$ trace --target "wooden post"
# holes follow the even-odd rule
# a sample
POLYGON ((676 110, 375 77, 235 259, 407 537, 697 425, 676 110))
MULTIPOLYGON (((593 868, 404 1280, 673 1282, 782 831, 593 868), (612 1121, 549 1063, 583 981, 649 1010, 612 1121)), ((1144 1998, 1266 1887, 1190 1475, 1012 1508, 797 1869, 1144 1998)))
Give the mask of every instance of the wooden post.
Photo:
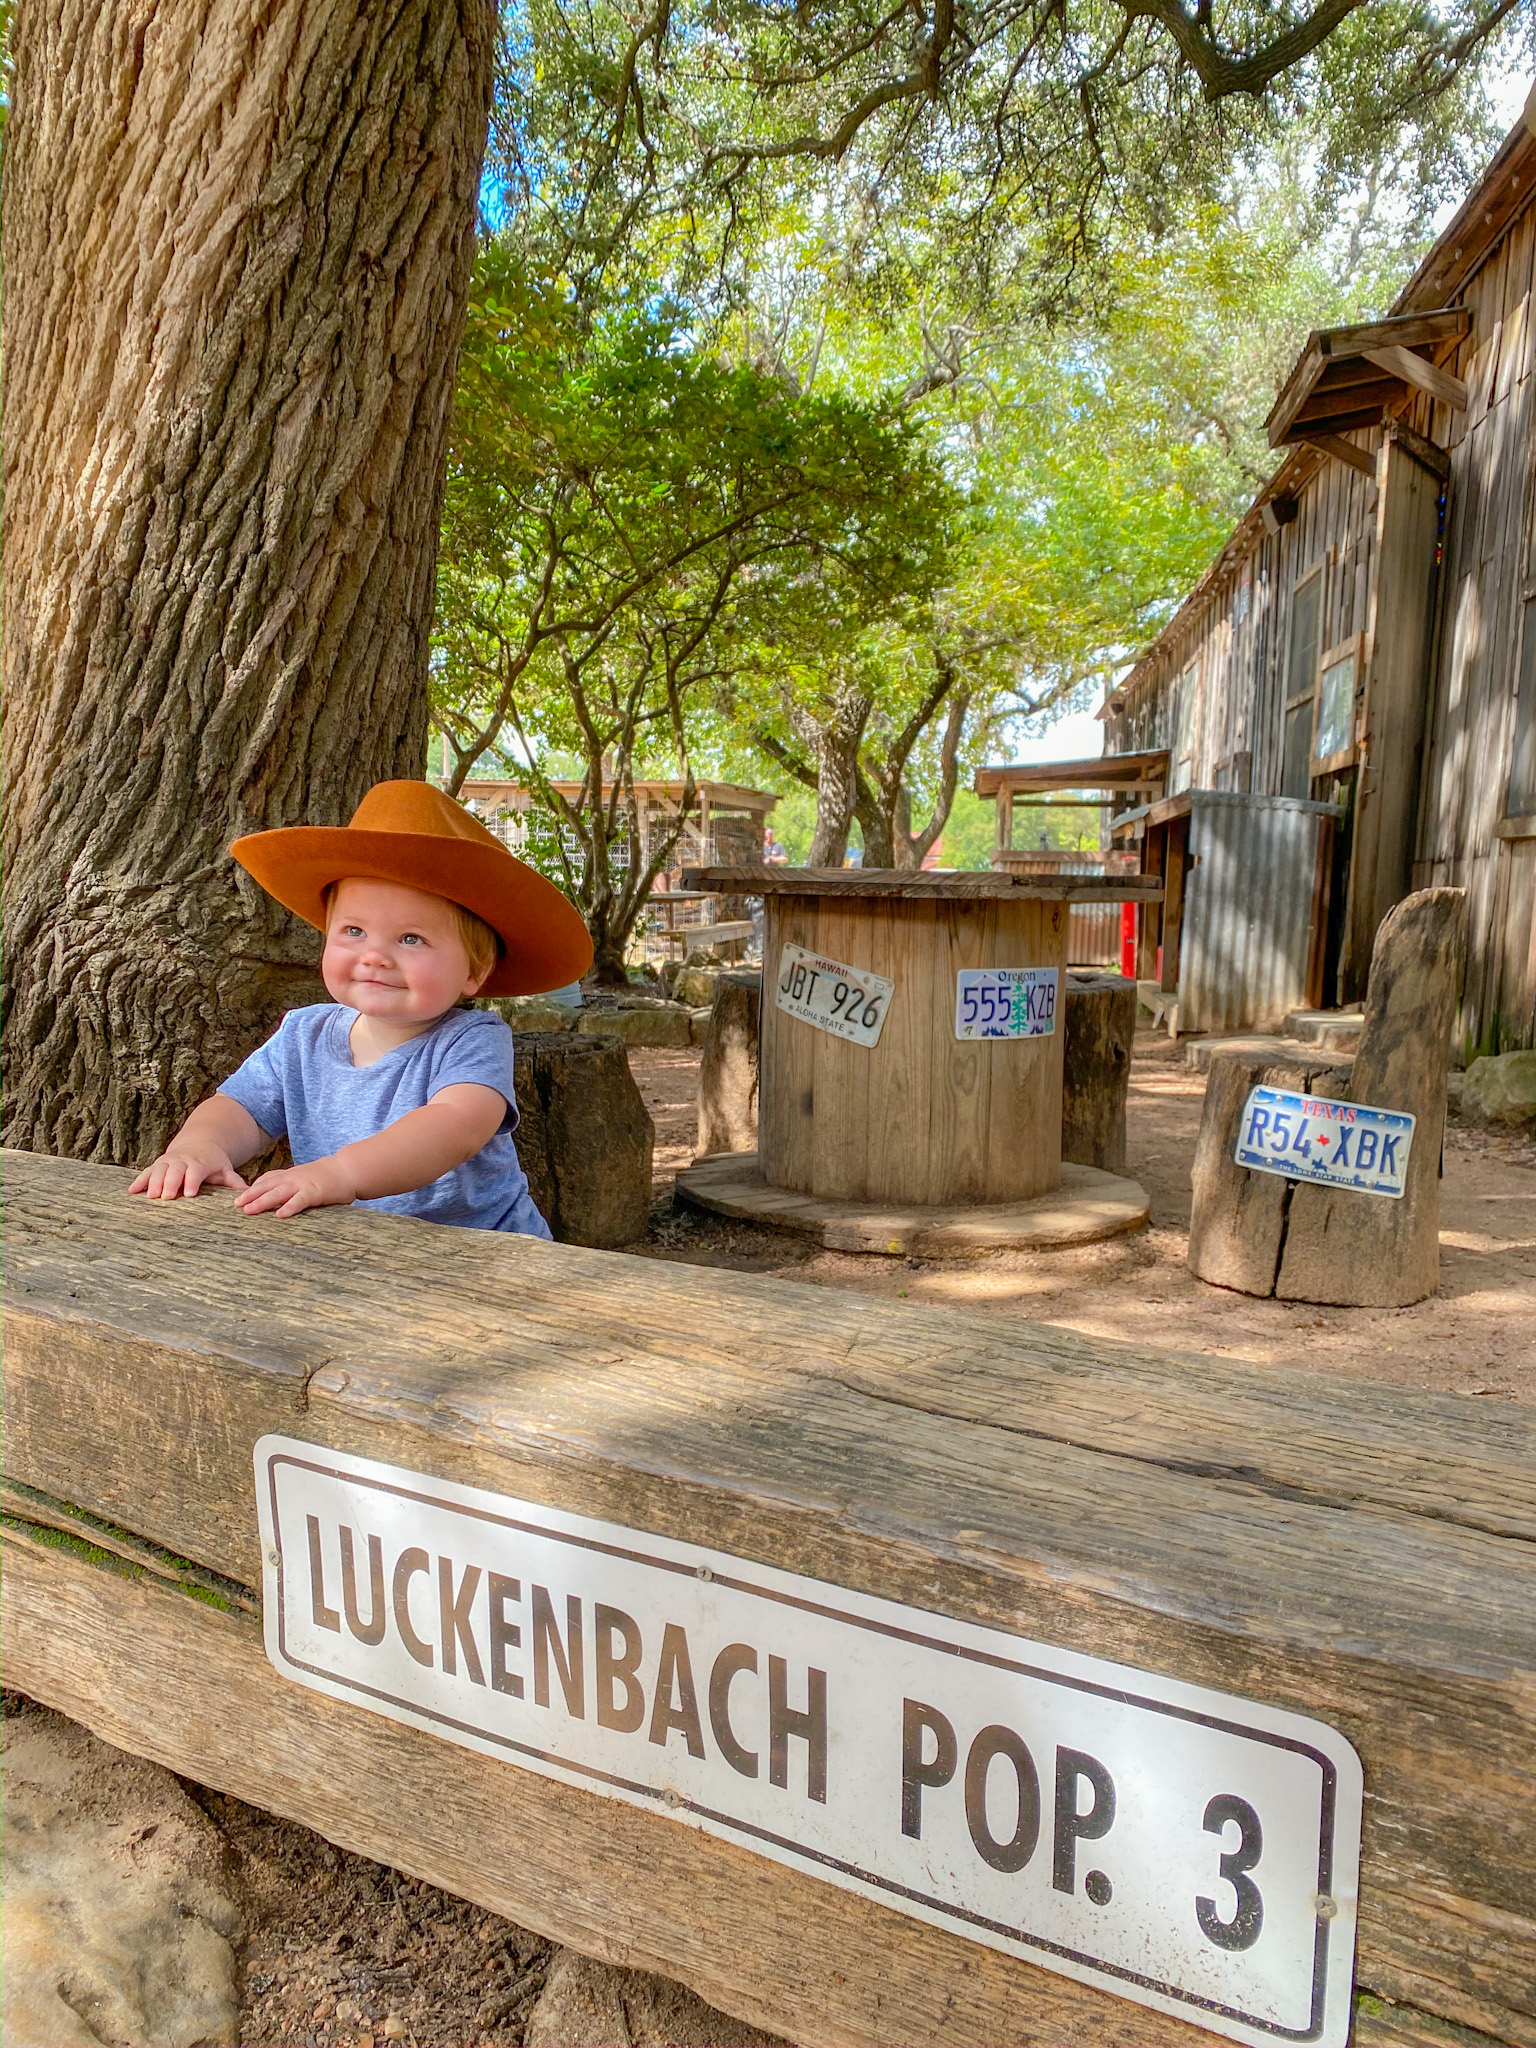
POLYGON ((1253 1087, 1264 1086, 1333 1098, 1348 1083, 1350 1056, 1318 1053, 1277 1060, 1272 1053, 1228 1051, 1211 1056, 1202 1119, 1191 1171, 1192 1204, 1188 1266, 1197 1278, 1255 1296, 1273 1296, 1293 1187, 1285 1178, 1240 1167, 1234 1159, 1240 1116, 1253 1087))
MULTIPOLYGON (((1528 1409, 1091 1340, 1060 1328, 653 1261, 333 1209, 284 1222, 240 1216, 224 1193, 162 1206, 127 1197, 128 1173, 35 1155, 6 1154, 5 1680, 135 1753, 303 1823, 585 1952, 672 1975, 740 2018, 812 2048, 1211 2048, 1212 2034, 682 1823, 664 1802, 627 1804, 278 1676, 251 1608, 266 1567, 256 1517, 253 1446, 265 1432, 734 1557, 1326 1720, 1360 1752, 1366 1784, 1354 2048, 1527 2042, 1536 2001, 1536 1730, 1529 1710, 1536 1659, 1536 1422, 1528 1409)), ((454 1625, 431 1574, 416 1580, 418 1626, 442 1643, 454 1625)), ((459 1672, 468 1711, 489 1697, 459 1672)))
POLYGON ((1446 456, 1414 436, 1411 444, 1387 425, 1380 454, 1374 579, 1371 599, 1357 803, 1352 832, 1340 999, 1355 1000, 1363 993, 1378 926, 1411 885, 1439 533, 1439 500, 1449 472, 1446 456), (1433 457, 1446 466, 1436 472, 1425 465, 1433 457))
POLYGON ((616 1038, 553 1031, 514 1033, 516 1088, 521 1119, 514 1141, 535 1202, 559 1242, 615 1248, 645 1237, 650 1219, 654 1125, 631 1073, 624 1045, 616 1038))
POLYGON ((1438 1283, 1439 1172, 1446 1097, 1446 1069, 1458 971, 1463 891, 1442 889, 1416 893, 1390 913, 1378 934, 1358 1051, 1353 1058, 1308 1055, 1292 1063, 1230 1053, 1212 1060, 1194 1168, 1189 1266, 1199 1278, 1254 1294, 1340 1305, 1402 1307, 1432 1294, 1438 1283), (1239 1166, 1233 1158, 1241 1112, 1251 1087, 1258 1083, 1415 1115, 1404 1195, 1400 1199, 1297 1181, 1239 1166))
POLYGON ((1446 1104, 1446 1074, 1460 968, 1464 890, 1434 889, 1413 894, 1387 915, 1376 937, 1363 1023, 1347 1100, 1414 1113, 1416 1122, 1402 1199, 1367 1198, 1350 1191, 1300 1183, 1293 1194, 1275 1292, 1282 1299, 1399 1307, 1425 1298, 1439 1286, 1440 1163, 1446 1104))
POLYGON ((701 1064, 698 1094, 698 1155, 750 1152, 757 1147, 758 1120, 759 1048, 762 978, 760 974, 724 974, 716 982, 701 1064))
POLYGON ((1135 982, 1112 974, 1068 973, 1064 991, 1064 1058, 1062 1132, 1062 1160, 1123 1173, 1126 1167, 1126 1114, 1137 1005, 1135 982))
POLYGON ((1165 993, 1176 993, 1179 983, 1179 952, 1187 869, 1190 822, 1187 814, 1182 818, 1169 821, 1167 828, 1164 875, 1166 893, 1163 901, 1161 990, 1165 993))

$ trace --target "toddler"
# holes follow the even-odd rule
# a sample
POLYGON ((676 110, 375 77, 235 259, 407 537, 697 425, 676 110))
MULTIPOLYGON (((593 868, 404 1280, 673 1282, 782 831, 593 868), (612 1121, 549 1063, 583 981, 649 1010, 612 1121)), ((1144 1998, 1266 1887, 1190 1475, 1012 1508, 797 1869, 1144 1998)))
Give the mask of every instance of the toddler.
POLYGON ((513 1034, 495 1013, 457 1006, 479 993, 534 993, 576 981, 591 963, 592 947, 581 917, 558 890, 513 856, 456 802, 424 782, 376 784, 345 828, 301 827, 257 834, 235 842, 231 852, 275 898, 325 933, 320 973, 334 1002, 288 1012, 275 1033, 188 1119, 163 1153, 133 1181, 131 1191, 162 1200, 195 1195, 202 1186, 230 1186, 245 1213, 291 1217, 311 1207, 353 1203, 459 1226, 550 1236, 516 1157, 513 1034), (295 1164, 244 1182, 237 1168, 285 1136, 295 1164))

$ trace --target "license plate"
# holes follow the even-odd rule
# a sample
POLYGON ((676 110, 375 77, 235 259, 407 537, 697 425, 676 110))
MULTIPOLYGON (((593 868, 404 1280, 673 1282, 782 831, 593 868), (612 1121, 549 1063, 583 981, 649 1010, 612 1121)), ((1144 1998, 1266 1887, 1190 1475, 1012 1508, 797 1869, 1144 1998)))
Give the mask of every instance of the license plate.
POLYGON ((1032 968, 960 970, 957 979, 955 1034, 957 1040, 1016 1039, 1049 1035, 1055 1032, 1059 977, 1057 969, 1032 968))
POLYGON ((1253 1170, 1401 1199, 1415 1124, 1413 1114, 1341 1102, 1259 1086, 1253 1089, 1244 1106, 1234 1158, 1237 1163, 1253 1170))
POLYGON ((1363 1780, 1356 1752, 1334 1728, 1296 1713, 659 1536, 273 1435, 255 1446, 267 1655, 284 1678, 423 1733, 707 1833, 955 1935, 1260 2048, 1287 2041, 1343 2048, 1348 2033, 1363 1780))
POLYGON ((778 1007, 799 1020, 844 1039, 871 1048, 877 1044, 895 985, 890 979, 809 952, 787 943, 780 952, 776 996, 778 1007))

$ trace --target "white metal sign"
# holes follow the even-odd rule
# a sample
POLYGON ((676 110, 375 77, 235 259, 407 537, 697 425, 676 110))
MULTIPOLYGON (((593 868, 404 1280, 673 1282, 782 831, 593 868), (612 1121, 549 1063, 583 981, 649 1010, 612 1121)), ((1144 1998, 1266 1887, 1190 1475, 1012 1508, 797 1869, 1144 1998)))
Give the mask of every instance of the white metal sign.
POLYGON ((1260 1171, 1401 1199, 1416 1119, 1413 1115, 1258 1086, 1251 1091, 1242 1114, 1234 1157, 1237 1164, 1260 1171))
POLYGON ((890 979, 810 953, 796 945, 786 944, 781 948, 777 984, 777 1007, 804 1022, 852 1042, 871 1047, 877 1044, 895 984, 890 979))
POLYGON ((1309 2042, 1344 2048, 1349 2022, 1362 1790, 1359 1759, 1336 1730, 1295 1714, 1041 1645, 698 1547, 438 1480, 271 1435, 255 1446, 267 1651, 277 1671, 299 1683, 537 1773, 657 1811, 965 1937, 1246 2043, 1309 2042))
POLYGON ((958 971, 956 1000, 955 1033, 957 1040, 1030 1038, 1055 1032, 1059 977, 1058 970, 1039 968, 991 968, 958 971))

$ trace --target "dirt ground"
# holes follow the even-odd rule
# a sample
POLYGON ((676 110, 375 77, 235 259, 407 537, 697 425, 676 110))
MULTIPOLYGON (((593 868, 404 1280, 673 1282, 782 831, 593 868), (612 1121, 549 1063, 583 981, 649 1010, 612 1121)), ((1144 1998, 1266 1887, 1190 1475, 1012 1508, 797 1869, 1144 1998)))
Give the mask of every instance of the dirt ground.
POLYGON ((340 1851, 309 1830, 227 1797, 188 1785, 187 1789, 222 1832, 229 1845, 247 1935, 241 1957, 244 1996, 241 2032, 242 2048, 394 2048, 518 2048, 553 1954, 552 1945, 473 1905, 361 1856, 340 1851))
POLYGON ((673 1177, 693 1157, 698 1051, 633 1050, 630 1063, 657 1128, 654 1181, 659 1203, 644 1255, 781 1276, 803 1282, 1049 1321, 1089 1335, 1142 1343, 1152 1350, 1192 1352, 1449 1392, 1536 1402, 1536 1141, 1451 1119, 1444 1154, 1441 1290, 1428 1302, 1403 1310, 1339 1309, 1255 1299, 1201 1283, 1187 1270, 1190 1168, 1203 1105, 1204 1077, 1186 1070, 1183 1048, 1150 1031, 1136 1039, 1128 1113, 1128 1170, 1151 1196, 1151 1221, 1144 1233, 1054 1253, 999 1253, 961 1259, 896 1259, 825 1251, 806 1238, 671 1208, 673 1177))

